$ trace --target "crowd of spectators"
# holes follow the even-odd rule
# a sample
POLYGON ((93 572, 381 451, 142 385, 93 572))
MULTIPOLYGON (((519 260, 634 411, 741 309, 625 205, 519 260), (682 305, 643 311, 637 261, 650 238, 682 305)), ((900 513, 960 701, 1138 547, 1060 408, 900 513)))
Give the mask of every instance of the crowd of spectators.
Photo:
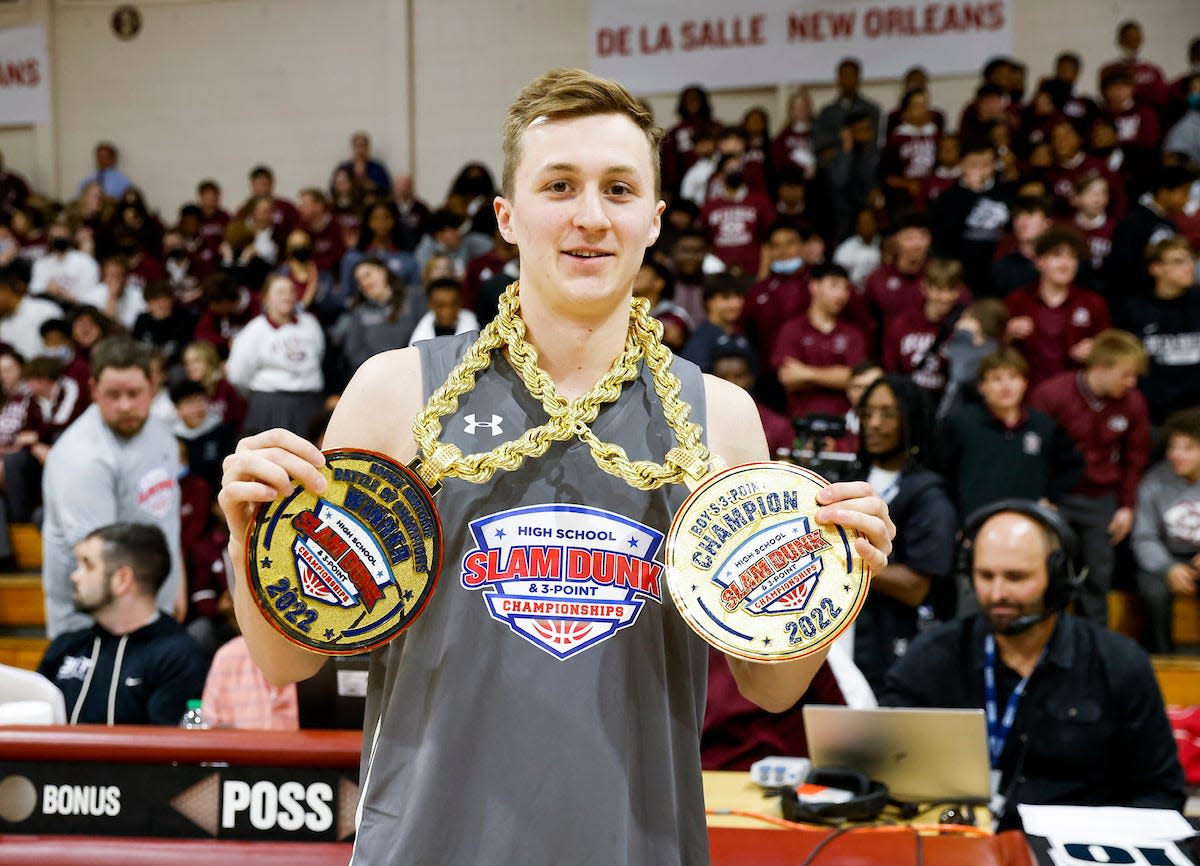
MULTIPOLYGON (((675 352, 753 392, 775 455, 870 480, 890 503, 901 531, 892 567, 878 577, 854 638, 854 656, 875 689, 918 631, 973 603, 954 573, 954 533, 967 514, 998 499, 1017 497, 1056 506, 1084 540, 1089 576, 1078 612, 1102 624, 1113 580, 1139 590, 1147 602, 1146 646, 1169 651, 1170 598, 1197 592, 1200 573, 1200 305, 1195 253, 1200 244, 1200 38, 1190 44, 1188 73, 1172 83, 1141 52, 1141 28, 1128 21, 1117 32, 1122 55, 1098 71, 1096 96, 1087 95, 1079 56, 1064 51, 1038 75, 1014 57, 987 61, 973 99, 955 117, 940 108, 924 69, 908 70, 891 107, 863 96, 859 61, 839 62, 834 100, 818 108, 800 87, 777 129, 764 107, 719 120, 702 85, 684 88, 662 147, 663 229, 635 281, 675 352)), ((91 349, 106 337, 125 333, 154 352, 152 414, 172 428, 179 443, 185 617, 210 651, 231 635, 222 518, 214 503, 221 462, 240 436, 279 425, 316 440, 322 419, 358 365, 377 352, 479 327, 494 318, 500 293, 518 275, 517 251, 497 235, 491 202, 498 189, 485 165, 468 162, 436 208, 416 196, 411 176, 390 171, 356 131, 348 159, 334 167, 326 185, 304 187, 292 201, 278 193, 269 165, 252 167, 244 200, 229 211, 217 182, 199 181, 195 200, 164 218, 120 168, 116 144, 98 143, 94 168, 69 202, 51 202, 0 162, 0 478, 8 520, 32 520, 54 508, 40 499, 42 468, 57 439, 88 408, 91 349)))

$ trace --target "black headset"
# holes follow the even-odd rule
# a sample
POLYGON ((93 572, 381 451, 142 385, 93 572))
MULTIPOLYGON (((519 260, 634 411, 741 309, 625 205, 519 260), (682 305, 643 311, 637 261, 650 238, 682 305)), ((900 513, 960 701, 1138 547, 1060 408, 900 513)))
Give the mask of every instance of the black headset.
POLYGON ((957 570, 969 580, 973 574, 973 551, 975 539, 980 529, 992 517, 1001 513, 1017 513, 1033 520, 1057 537, 1058 545, 1048 555, 1046 563, 1048 583, 1044 604, 1048 612, 1062 611, 1068 606, 1086 578, 1086 570, 1077 573, 1073 563, 1079 553, 1077 535, 1058 512, 1029 500, 1007 498, 993 502, 974 511, 964 521, 957 560, 957 570))
POLYGON ((782 811, 786 820, 809 823, 821 823, 847 821, 874 821, 888 804, 888 789, 884 784, 872 780, 865 774, 856 770, 831 767, 811 770, 805 782, 850 791, 852 796, 848 801, 837 803, 818 803, 801 801, 795 788, 789 786, 782 789, 782 811))

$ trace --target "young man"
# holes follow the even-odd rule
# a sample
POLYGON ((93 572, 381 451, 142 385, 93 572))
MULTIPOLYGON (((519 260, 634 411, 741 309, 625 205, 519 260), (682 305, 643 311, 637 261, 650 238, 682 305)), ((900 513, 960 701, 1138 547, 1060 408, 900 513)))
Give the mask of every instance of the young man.
POLYGON ((1110 326, 1111 320, 1104 299, 1096 293, 1080 288, 1075 281, 1085 249, 1078 233, 1068 227, 1054 227, 1043 232, 1034 245, 1035 261, 1039 274, 1038 282, 1011 293, 1006 300, 1010 316, 1007 328, 1008 338, 1022 350, 1030 366, 1030 384, 1034 385, 1059 373, 1082 366, 1089 354, 1093 337, 1110 326))
POLYGON ((1118 309, 1130 295, 1149 292, 1153 283, 1147 270, 1144 255, 1148 246, 1178 233, 1173 221, 1183 210, 1187 203, 1194 178, 1193 173, 1183 166, 1165 165, 1154 172, 1149 192, 1130 208, 1114 229, 1105 282, 1106 296, 1112 309, 1118 309))
MULTIPOLYGON (((635 623, 565 659, 492 618, 481 592, 463 585, 457 564, 476 543, 470 524, 516 506, 553 510, 566 503, 598 527, 606 519, 597 506, 664 533, 687 492, 678 486, 642 493, 597 467, 590 453, 570 440, 484 486, 447 477, 437 503, 446 534, 446 567, 433 602, 401 639, 374 653, 368 698, 368 740, 354 863, 473 863, 492 858, 535 865, 579 861, 680 864, 708 859, 697 744, 708 648, 691 634, 668 602, 647 597, 635 623), (465 787, 507 807, 453 835, 445 832, 446 806, 465 787), (530 788, 526 772, 530 762, 558 768, 530 788), (580 779, 586 779, 593 803, 584 811, 573 807, 580 779)), ((542 369, 565 401, 584 396, 608 373, 629 339, 632 285, 646 249, 657 237, 664 204, 658 200, 657 135, 647 111, 622 87, 579 70, 544 75, 520 93, 505 123, 503 194, 494 201, 499 229, 520 251, 519 314, 542 369)), ((274 430, 243 441, 227 465, 221 504, 229 519, 238 586, 234 596, 239 621, 256 661, 276 685, 313 675, 326 661, 279 635, 260 615, 245 586, 243 538, 256 505, 291 490, 289 475, 312 491, 324 490, 321 452, 298 437, 274 430)), ((323 446, 366 448, 409 462, 419 452, 411 428, 427 394, 442 384, 470 339, 450 338, 375 356, 359 369, 335 410, 323 446)), ((464 421, 464 414, 501 418, 506 439, 547 421, 539 400, 531 400, 498 350, 443 425, 445 438, 467 452, 494 448, 493 429, 464 421)), ((706 425, 708 445, 730 465, 768 456, 749 395, 678 360, 673 364, 694 421, 706 425)), ((591 425, 598 439, 622 443, 632 459, 656 459, 674 443, 648 375, 631 382, 591 425)), ((816 515, 866 531, 855 547, 875 572, 884 567, 890 529, 883 504, 865 484, 828 488, 819 499, 847 497, 816 515)), ((798 701, 825 656, 820 652, 797 662, 769 665, 730 661, 741 692, 767 710, 782 711, 798 701)))
MULTIPOLYGON (((756 360, 753 350, 745 338, 734 335, 725 335, 717 340, 712 355, 711 374, 752 393, 756 378, 756 360)), ((756 399, 755 404, 766 438, 769 452, 773 459, 787 458, 796 445, 796 432, 790 420, 756 399)))
POLYGON ((964 516, 995 500, 1015 497, 1032 501, 1045 500, 1055 504, 1082 476, 1084 461, 1068 435, 1047 414, 1023 408, 1028 379, 1028 365, 1017 351, 1008 346, 980 361, 978 388, 982 402, 962 404, 949 415, 943 433, 945 470, 960 514, 964 516))
POLYGON ((844 391, 852 368, 867 357, 865 338, 859 329, 841 318, 852 293, 845 268, 835 264, 826 264, 814 269, 810 286, 811 300, 806 313, 787 322, 779 332, 771 359, 771 366, 787 396, 788 414, 793 420, 812 414, 843 415, 848 407, 844 391))
POLYGON ((886 672, 905 652, 918 631, 919 608, 925 607, 926 618, 952 616, 955 594, 952 579, 958 519, 942 478, 926 467, 933 456, 930 452, 928 403, 920 389, 906 376, 889 374, 869 385, 857 406, 861 427, 859 454, 862 477, 880 492, 897 527, 897 540, 888 567, 873 577, 872 591, 853 630, 853 658, 875 692, 882 688, 886 672))
POLYGON ((63 693, 70 724, 137 724, 178 725, 188 702, 202 693, 208 665, 204 655, 178 622, 156 606, 156 599, 172 568, 171 552, 161 530, 152 524, 118 523, 96 528, 73 546, 75 567, 70 576, 71 602, 77 611, 95 620, 91 626, 59 635, 48 648, 37 670, 56 684, 63 693))
POLYGON ((758 277, 762 244, 766 231, 775 219, 774 206, 766 195, 749 188, 744 169, 744 156, 728 155, 722 157, 717 169, 715 189, 701 209, 699 223, 709 240, 712 251, 729 268, 751 278, 758 277))
POLYGON ((924 214, 908 211, 899 215, 893 224, 890 236, 885 242, 893 252, 892 260, 880 265, 865 281, 862 292, 876 327, 885 329, 889 320, 903 313, 922 308, 924 301, 921 288, 933 238, 928 218, 924 214))
POLYGON ((964 291, 962 266, 956 261, 933 259, 927 266, 921 288, 924 303, 921 309, 902 312, 885 325, 882 356, 885 369, 910 376, 915 384, 925 392, 932 405, 936 405, 947 385, 948 361, 944 352, 962 308, 961 299, 964 291))
POLYGON ((1176 235, 1151 245, 1145 256, 1154 285, 1153 293, 1131 295, 1118 315, 1120 325, 1135 334, 1143 343, 1149 358, 1148 369, 1138 385, 1148 404, 1152 422, 1159 425, 1173 412, 1200 404, 1200 291, 1195 282, 1195 258, 1186 238, 1176 235))
POLYGON ((802 232, 791 224, 782 222, 774 224, 769 233, 766 248, 770 263, 770 274, 753 284, 747 293, 743 311, 742 326, 758 352, 761 365, 767 366, 774 350, 780 330, 787 321, 804 314, 811 300, 809 288, 811 265, 802 255, 802 232))
POLYGON ((996 151, 988 138, 965 138, 961 145, 960 176, 957 183, 939 195, 932 206, 933 236, 934 253, 940 257, 955 259, 962 262, 968 288, 978 298, 996 294, 991 282, 991 270, 996 248, 1002 238, 1010 217, 1008 189, 996 182, 996 151))
POLYGON ((0 341, 11 346, 28 359, 43 353, 45 346, 38 330, 44 322, 62 316, 61 308, 53 302, 44 298, 26 296, 25 285, 13 269, 2 269, 0 273, 0 341))
POLYGON ((1148 656, 1129 639, 1063 611, 1070 599, 1070 558, 1076 546, 1070 530, 1052 510, 1009 499, 982 510, 967 521, 965 554, 979 612, 920 635, 890 674, 879 702, 885 706, 983 708, 997 721, 989 736, 992 768, 1001 774, 996 793, 1001 797, 999 829, 1019 827, 1017 804, 1108 805, 1181 809, 1184 801, 1183 776, 1170 726, 1148 656))
MULTIPOLYGON (((1080 176, 1074 184, 1069 202, 1074 212, 1072 224, 1084 237, 1087 243, 1090 264, 1094 279, 1098 280, 1104 271, 1107 259, 1112 247, 1112 239, 1116 224, 1114 217, 1108 212, 1110 197, 1110 182, 1103 173, 1087 173, 1080 176)), ((1103 294, 1102 287, 1093 286, 1103 294)))
POLYGON ((180 586, 179 553, 180 511, 176 477, 179 465, 178 445, 167 423, 149 415, 153 394, 151 365, 147 351, 129 337, 108 337, 97 344, 91 354, 91 390, 93 403, 57 440, 46 461, 43 483, 45 514, 43 529, 43 581, 48 635, 52 639, 67 630, 88 625, 90 621, 71 606, 72 547, 97 527, 118 521, 154 523, 163 532, 171 551, 171 568, 158 593, 158 608, 174 611, 180 586))
POLYGON ((1038 280, 1035 246, 1039 237, 1053 225, 1049 201, 1044 198, 1020 196, 1014 201, 1012 207, 1012 233, 1004 242, 1004 246, 1010 247, 1010 251, 996 259, 992 267, 992 284, 997 296, 1003 298, 1013 291, 1038 280))
POLYGON ((696 364, 703 372, 712 373, 714 352, 718 342, 722 337, 741 334, 740 324, 745 304, 746 280, 726 273, 709 276, 704 287, 705 316, 699 323, 681 352, 682 357, 696 364))
POLYGON ((1103 81, 1106 75, 1115 70, 1122 70, 1128 73, 1132 84, 1136 89, 1136 95, 1139 100, 1158 109, 1164 108, 1167 103, 1168 89, 1163 72, 1158 66, 1143 59, 1140 55, 1144 37, 1140 23, 1131 19, 1121 22, 1116 31, 1116 42, 1121 56, 1116 60, 1104 65, 1099 72, 1099 81, 1103 81))
POLYGON ((1162 432, 1167 444, 1166 459, 1147 472, 1138 489, 1137 512, 1132 535, 1132 548, 1138 566, 1137 581, 1147 620, 1146 645, 1150 653, 1170 653, 1174 647, 1171 637, 1171 609, 1173 596, 1196 596, 1200 590, 1200 406, 1175 413, 1167 419, 1162 432))
POLYGON ((1151 445, 1150 425, 1145 401, 1135 387, 1139 374, 1146 372, 1147 356, 1139 340, 1127 332, 1112 329, 1100 332, 1092 342, 1084 371, 1061 373, 1045 381, 1032 392, 1028 405, 1049 415, 1068 433, 1086 460, 1084 478, 1059 501, 1059 511, 1082 541, 1082 563, 1088 567, 1088 578, 1079 592, 1077 612, 1103 626, 1107 621, 1107 594, 1112 585, 1113 547, 1123 541, 1132 527, 1138 484, 1149 460, 1151 445))

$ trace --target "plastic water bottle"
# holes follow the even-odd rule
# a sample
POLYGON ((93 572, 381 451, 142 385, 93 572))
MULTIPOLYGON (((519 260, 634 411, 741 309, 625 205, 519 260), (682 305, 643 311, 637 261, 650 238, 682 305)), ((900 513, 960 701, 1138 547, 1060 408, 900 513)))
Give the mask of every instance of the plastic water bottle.
POLYGON ((187 709, 180 722, 180 727, 187 729, 208 729, 208 725, 202 716, 201 707, 201 700, 197 699, 187 701, 187 709))

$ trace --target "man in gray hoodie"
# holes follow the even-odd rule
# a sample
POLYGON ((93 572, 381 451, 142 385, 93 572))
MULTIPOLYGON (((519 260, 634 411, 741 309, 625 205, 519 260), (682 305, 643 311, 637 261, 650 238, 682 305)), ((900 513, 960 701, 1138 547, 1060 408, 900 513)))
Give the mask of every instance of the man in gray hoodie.
POLYGON ((1166 459, 1147 472, 1139 486, 1132 545, 1138 568, 1137 583, 1145 608, 1147 624, 1146 648, 1152 653, 1171 652, 1171 603, 1175 595, 1196 595, 1200 589, 1200 406, 1169 415, 1162 432, 1167 444, 1166 459))
POLYGON ((180 545, 179 448, 168 423, 151 416, 149 410, 153 395, 149 354, 143 346, 127 337, 109 337, 97 343, 91 354, 90 385, 93 403, 58 439, 47 457, 43 478, 43 584, 48 638, 54 639, 63 632, 89 626, 92 619, 74 608, 70 576, 75 566, 73 547, 97 528, 117 522, 151 523, 164 532, 171 554, 171 570, 157 593, 158 608, 168 611, 176 610, 180 587, 180 545))

